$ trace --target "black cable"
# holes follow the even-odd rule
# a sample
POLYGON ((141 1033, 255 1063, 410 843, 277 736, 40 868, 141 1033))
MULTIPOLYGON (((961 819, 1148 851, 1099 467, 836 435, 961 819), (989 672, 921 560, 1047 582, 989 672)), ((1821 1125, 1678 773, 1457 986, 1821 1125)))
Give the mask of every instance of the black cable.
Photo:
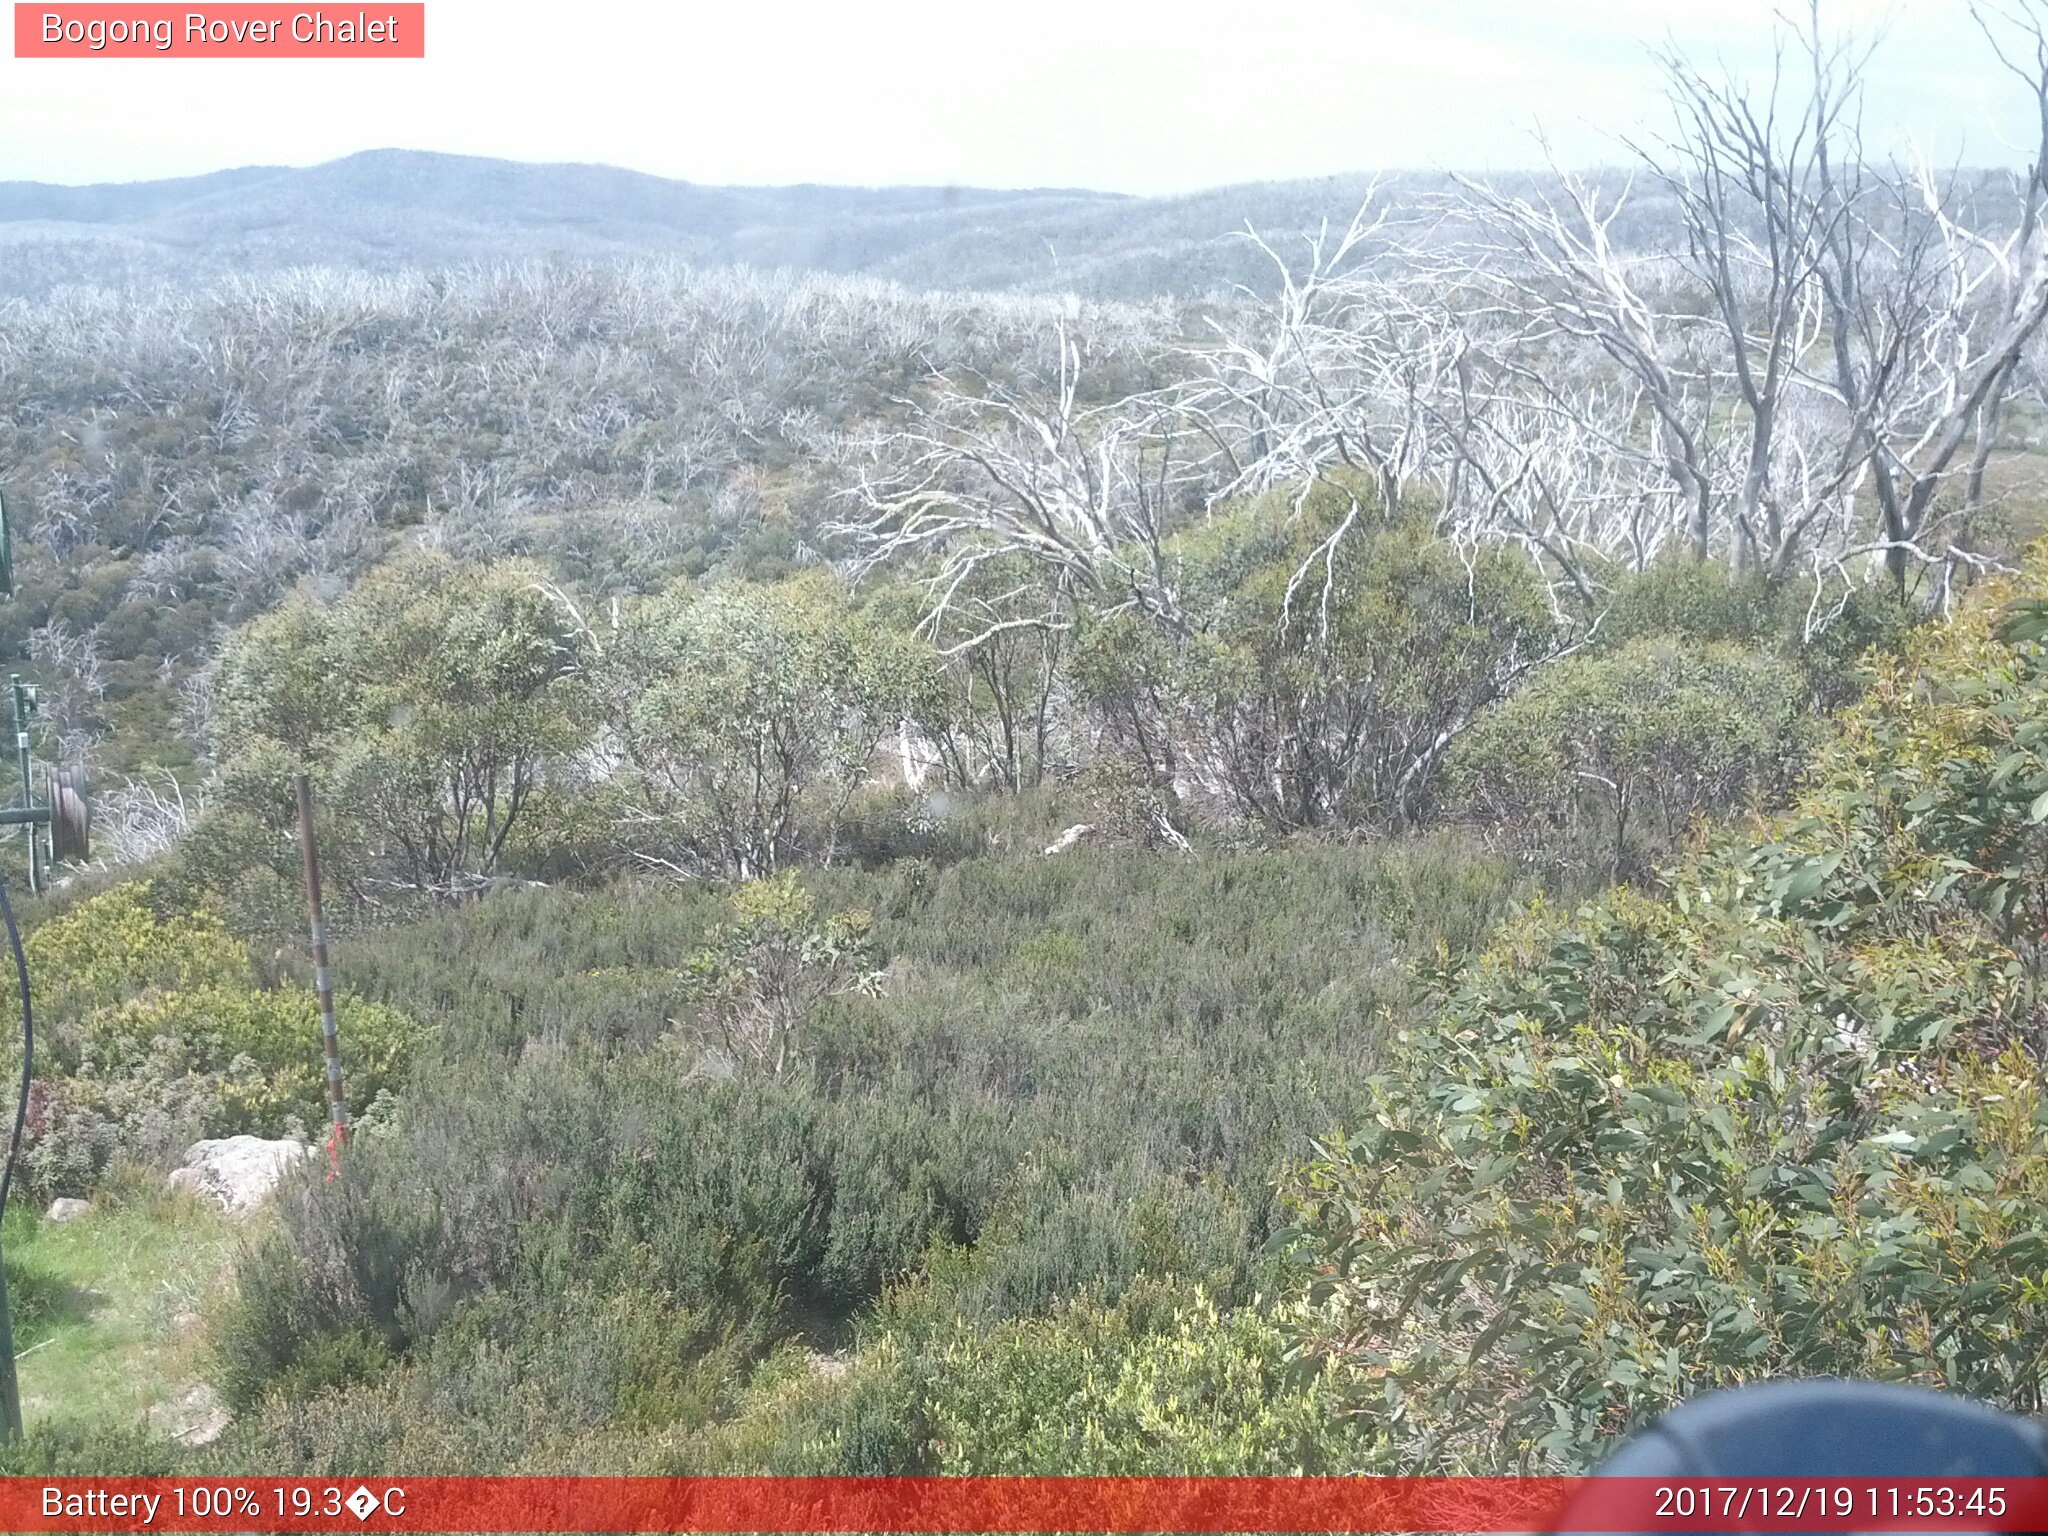
POLYGON ((4 884, 0 884, 0 918, 4 920, 20 987, 23 1034, 23 1057, 19 1103, 5 1162, 4 1171, 0 1171, 0 1212, 4 1212, 25 1126, 32 1070, 33 1028, 29 981, 23 946, 4 884))

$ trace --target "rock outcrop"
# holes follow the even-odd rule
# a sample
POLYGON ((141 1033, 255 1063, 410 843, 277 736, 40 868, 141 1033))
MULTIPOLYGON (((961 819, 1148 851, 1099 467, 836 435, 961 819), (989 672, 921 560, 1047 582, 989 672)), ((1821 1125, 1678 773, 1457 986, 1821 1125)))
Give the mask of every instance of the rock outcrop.
POLYGON ((187 1151, 184 1164, 169 1176, 170 1187, 186 1189, 211 1200, 232 1215, 243 1216, 253 1212, 267 1199, 290 1170, 317 1153, 317 1149, 291 1139, 269 1140, 247 1135, 195 1142, 187 1151))

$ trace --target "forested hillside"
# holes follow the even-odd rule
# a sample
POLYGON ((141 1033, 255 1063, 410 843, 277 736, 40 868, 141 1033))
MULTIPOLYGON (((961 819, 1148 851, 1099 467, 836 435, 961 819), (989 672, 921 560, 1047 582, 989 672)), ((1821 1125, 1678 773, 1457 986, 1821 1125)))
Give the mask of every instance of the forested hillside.
MULTIPOLYGON (((1247 222, 1292 235, 1357 206, 1366 178, 1255 185, 1176 197, 1138 198, 1074 190, 1001 191, 971 188, 703 187, 603 166, 552 166, 380 150, 307 169, 252 167, 175 181, 79 187, 0 182, 0 296, 38 297, 75 286, 185 285, 314 265, 377 273, 485 262, 637 260, 865 275, 922 287, 1082 293, 1092 298, 1202 297, 1265 275, 1233 238, 1247 222)), ((1444 179, 1416 177, 1401 182, 1419 193, 1444 179)))
MULTIPOLYGON (((258 166, 163 182, 78 186, 0 182, 0 297, 44 298, 72 288, 204 288, 228 277, 270 276, 309 266, 372 274, 532 262, 577 266, 632 261, 871 277, 919 289, 1075 294, 1094 301, 1218 300, 1243 285, 1265 293, 1276 285, 1272 265, 1242 238, 1248 227, 1275 241, 1297 242, 1346 219, 1370 193, 1402 213, 1407 238, 1438 247, 1472 235, 1468 219, 1441 220, 1456 178, 1435 171, 1250 184, 1172 196, 1138 197, 1077 190, 698 186, 604 166, 538 165, 402 151, 374 151, 303 169, 258 166)), ((1587 180, 1616 211, 1607 232, 1622 248, 1641 253, 1669 243, 1683 223, 1682 201, 1668 188, 1642 184, 1626 167, 1588 170, 1587 180)), ((1968 224, 2009 222, 2015 207, 2010 176, 1972 171, 1954 211, 1968 224)), ((1542 195, 1550 176, 1520 171, 1496 179, 1518 196, 1542 195)))
POLYGON ((454 156, 381 150, 302 170, 256 166, 179 181, 90 187, 0 183, 0 229, 10 248, 8 291, 32 295, 53 287, 141 278, 179 282, 316 265, 382 271, 496 260, 632 258, 864 272, 949 236, 1049 227, 1092 207, 1125 202, 1106 194, 1078 192, 1002 193, 972 189, 706 188, 601 166, 534 166, 454 156))
MULTIPOLYGON (((1579 1468, 1661 1408, 1715 1384, 1821 1370, 1931 1382, 2031 1412, 2042 1400, 2040 1057, 2048 598, 2038 426, 2048 406, 2048 174, 1936 171, 1880 161, 1857 138, 1861 59, 1790 26, 1776 95, 1669 60, 1673 126, 1628 174, 1405 178, 1147 203, 1088 194, 702 190, 616 172, 389 156, 127 189, 0 188, 0 226, 43 253, 0 305, 0 483, 17 541, 0 642, 43 689, 36 752, 94 771, 96 850, 25 906, 40 1039, 7 1243, 31 1429, 12 1466, 217 1472, 1400 1472, 1579 1468), (353 1135, 328 1143, 293 791, 305 773, 317 811, 353 1135), (241 1226, 165 1179, 194 1142, 242 1134, 316 1149, 241 1226)), ((2048 134, 2047 41, 2012 17, 1988 28, 2016 122, 2048 134)))

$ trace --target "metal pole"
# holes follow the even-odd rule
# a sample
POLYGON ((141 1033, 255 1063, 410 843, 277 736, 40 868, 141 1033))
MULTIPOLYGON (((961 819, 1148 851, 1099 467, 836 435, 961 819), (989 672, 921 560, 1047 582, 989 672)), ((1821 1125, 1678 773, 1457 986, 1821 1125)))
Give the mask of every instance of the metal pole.
MULTIPOLYGON (((6 1207, 26 1119, 34 1056, 34 1032, 29 977, 18 926, 4 886, 0 886, 0 920, 4 925, 21 997, 23 1057, 16 1117, 7 1146, 4 1171, 0 1171, 0 1214, 6 1207)), ((10 1442, 21 1440, 24 1430, 16 1367, 10 1305, 5 1280, 4 1262, 0 1262, 0 1435, 10 1442)))
POLYGON ((320 879, 308 775, 300 773, 295 776, 295 793, 304 867, 316 987, 326 1059, 327 1089, 332 1125, 330 1156, 348 1139, 348 1112, 343 1093, 339 1050, 333 1002, 332 981, 323 916, 320 879))
MULTIPOLYGON (((33 1028, 28 975, 18 929, 4 887, 0 887, 0 906, 20 988, 23 1025, 23 1064, 16 1121, 7 1151, 5 1173, 0 1175, 0 1216, 4 1211, 26 1112, 33 1060, 33 1028)), ((5 1281, 4 1260, 0 1260, 0 1436, 12 1443, 24 1436, 11 1320, 11 1309, 5 1281)), ((29 772, 27 712, 32 708, 33 695, 16 674, 11 676, 18 759, 22 780, 22 814, 29 847, 29 883, 32 894, 38 887, 36 860, 38 833, 32 815, 34 804, 29 772)), ((14 591, 11 543, 4 502, 0 500, 0 595, 11 597, 14 591)))
POLYGON ((24 1432, 11 1325, 11 1317, 5 1282, 4 1268, 0 1268, 0 1436, 9 1442, 20 1441, 24 1432))
MULTIPOLYGON (((21 781, 22 809, 33 809, 30 748, 28 718, 33 709, 33 693, 21 680, 18 674, 10 674, 10 681, 16 740, 17 765, 21 781)), ((28 883, 31 893, 37 893, 41 887, 38 860, 40 838, 34 824, 30 821, 27 825, 28 869, 28 883)))

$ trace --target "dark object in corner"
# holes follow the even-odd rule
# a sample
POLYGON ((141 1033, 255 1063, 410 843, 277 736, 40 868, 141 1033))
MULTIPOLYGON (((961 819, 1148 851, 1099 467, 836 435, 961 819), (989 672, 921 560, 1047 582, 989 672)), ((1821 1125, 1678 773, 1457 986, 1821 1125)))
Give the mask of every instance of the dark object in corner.
MULTIPOLYGON (((1837 1477, 2012 1478, 2048 1476, 2048 1427, 1962 1397, 1899 1385, 1824 1378, 1766 1383, 1707 1395, 1679 1407, 1635 1435, 1596 1469, 1595 1477, 1696 1478, 1826 1478, 1837 1477)), ((1574 1531, 1574 1504, 1556 1523, 1558 1532, 1574 1531)))

